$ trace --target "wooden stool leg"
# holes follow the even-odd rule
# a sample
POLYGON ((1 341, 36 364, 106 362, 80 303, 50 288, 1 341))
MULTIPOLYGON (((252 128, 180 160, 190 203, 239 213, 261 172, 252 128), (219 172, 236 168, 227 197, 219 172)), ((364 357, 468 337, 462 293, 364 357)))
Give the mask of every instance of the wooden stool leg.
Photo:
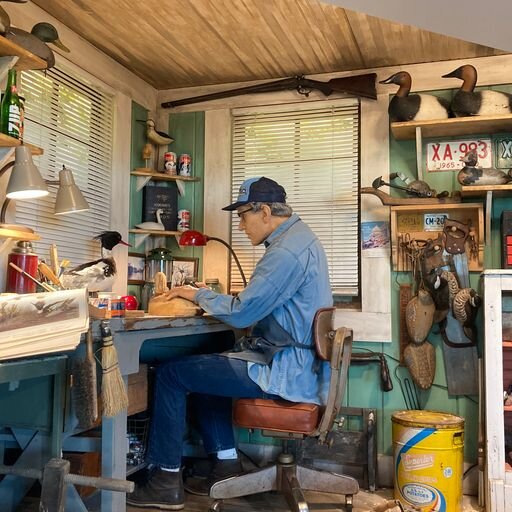
POLYGON ((46 465, 44 469, 41 495, 40 510, 47 512, 64 512, 65 500, 65 488, 66 490, 65 476, 70 472, 70 462, 62 459, 51 459, 46 465))

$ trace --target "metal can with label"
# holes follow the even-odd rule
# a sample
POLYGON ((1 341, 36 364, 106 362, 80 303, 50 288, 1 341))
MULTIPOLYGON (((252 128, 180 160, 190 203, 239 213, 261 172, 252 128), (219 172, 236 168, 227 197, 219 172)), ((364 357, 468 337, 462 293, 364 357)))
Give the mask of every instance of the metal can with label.
POLYGON ((187 230, 190 229, 190 220, 191 216, 190 211, 185 209, 180 209, 182 210, 178 210, 178 224, 177 229, 182 232, 187 230))
POLYGON ((172 152, 167 152, 165 153, 164 154, 164 172, 169 175, 176 175, 177 173, 177 157, 176 153, 172 152))
POLYGON ((178 174, 181 176, 191 176, 192 173, 191 168, 191 156, 187 154, 183 154, 179 156, 178 165, 178 174))

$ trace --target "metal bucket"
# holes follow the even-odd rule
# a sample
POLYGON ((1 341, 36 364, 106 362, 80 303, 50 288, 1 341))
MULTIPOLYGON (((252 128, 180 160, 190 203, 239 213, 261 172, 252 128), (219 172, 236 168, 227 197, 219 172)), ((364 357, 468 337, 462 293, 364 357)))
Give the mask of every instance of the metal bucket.
POLYGON ((392 416, 392 425, 395 475, 394 495, 405 507, 412 506, 423 512, 460 512, 462 508, 462 493, 464 446, 464 418, 441 412, 417 410, 397 411, 392 416))

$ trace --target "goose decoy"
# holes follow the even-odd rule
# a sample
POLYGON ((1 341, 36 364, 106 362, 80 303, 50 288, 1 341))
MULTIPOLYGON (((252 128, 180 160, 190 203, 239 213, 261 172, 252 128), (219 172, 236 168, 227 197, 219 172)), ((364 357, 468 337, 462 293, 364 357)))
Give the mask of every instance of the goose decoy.
POLYGON ((484 90, 477 92, 473 92, 477 82, 477 72, 474 66, 470 65, 464 65, 441 77, 446 78, 457 78, 463 80, 461 88, 457 91, 452 100, 450 106, 453 113, 456 117, 460 117, 482 115, 505 115, 512 112, 512 95, 507 93, 490 90, 484 90))
POLYGON ((512 181, 512 170, 508 170, 508 174, 501 170, 493 168, 483 168, 478 165, 478 157, 476 151, 471 150, 462 157, 459 159, 466 165, 458 172, 457 179, 460 184, 465 186, 478 185, 499 185, 506 184, 512 181))
POLYGON ((41 22, 34 25, 30 33, 20 29, 12 27, 6 32, 5 37, 13 42, 29 51, 47 62, 47 70, 55 65, 55 57, 52 50, 46 43, 51 43, 66 52, 70 51, 60 40, 56 28, 49 23, 41 22))
POLYGON ((453 316, 462 324, 464 333, 471 341, 476 342, 476 333, 475 320, 478 310, 482 303, 482 300, 478 294, 472 288, 462 288, 454 297, 452 306, 453 308, 453 316))
POLYGON ((445 119, 449 117, 449 102, 445 99, 433 95, 423 94, 410 94, 412 81, 409 72, 401 71, 380 82, 382 84, 394 84, 399 85, 399 88, 389 105, 388 112, 391 121, 399 121, 397 122, 441 119, 445 119))
POLYGON ((174 138, 166 133, 161 131, 157 131, 155 128, 155 122, 151 119, 146 120, 146 128, 147 126, 146 135, 148 140, 152 143, 156 145, 166 145, 174 142, 174 138))
POLYGON ((157 209, 155 212, 156 217, 157 221, 156 222, 148 221, 135 225, 136 228, 146 230, 165 230, 165 227, 163 223, 162 224, 161 216, 164 212, 163 209, 157 209))
POLYGON ((112 249, 119 244, 129 246, 131 245, 123 241, 120 233, 116 231, 105 231, 93 238, 101 242, 101 258, 78 266, 64 272, 60 278, 64 288, 87 288, 89 292, 110 290, 116 275, 116 264, 112 254, 112 249))
MULTIPOLYGON (((4 35, 9 29, 10 27, 10 18, 8 13, 0 6, 0 34, 4 35)), ((14 3, 26 3, 29 1, 27 0, 0 0, 2 1, 6 1, 14 3)))

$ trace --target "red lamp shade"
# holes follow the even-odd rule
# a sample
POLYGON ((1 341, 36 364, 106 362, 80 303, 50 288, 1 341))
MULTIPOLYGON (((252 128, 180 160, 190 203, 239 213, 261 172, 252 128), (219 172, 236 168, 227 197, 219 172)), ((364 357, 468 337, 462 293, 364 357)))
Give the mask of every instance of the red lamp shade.
POLYGON ((187 230, 182 233, 179 241, 179 245, 184 246, 205 246, 209 239, 206 235, 198 231, 192 230, 187 230))

